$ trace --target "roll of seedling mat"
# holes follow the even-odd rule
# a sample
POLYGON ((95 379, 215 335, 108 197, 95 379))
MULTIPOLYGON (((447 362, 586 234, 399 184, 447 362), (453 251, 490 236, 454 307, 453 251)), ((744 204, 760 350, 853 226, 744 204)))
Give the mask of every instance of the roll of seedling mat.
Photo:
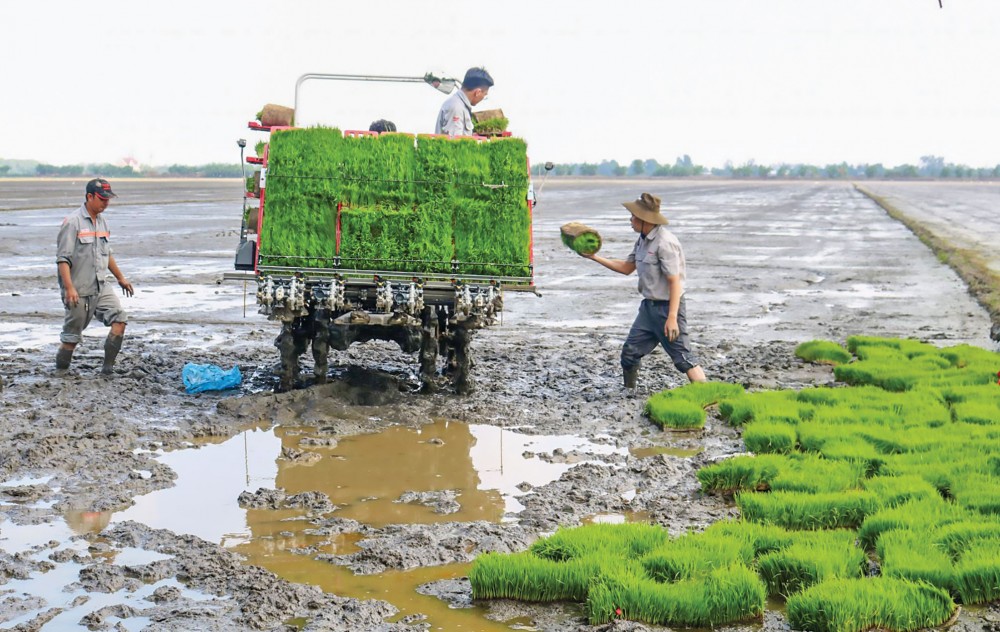
POLYGON ((601 236, 597 230, 578 222, 570 222, 561 227, 561 237, 564 244, 571 249, 580 254, 591 255, 598 252, 602 244, 601 236))

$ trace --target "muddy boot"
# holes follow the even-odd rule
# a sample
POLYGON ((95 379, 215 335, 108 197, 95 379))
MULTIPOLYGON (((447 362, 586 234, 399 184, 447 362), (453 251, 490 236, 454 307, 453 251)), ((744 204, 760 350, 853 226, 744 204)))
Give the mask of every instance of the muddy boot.
POLYGON ((624 381, 624 387, 628 389, 635 389, 637 385, 637 381, 639 369, 637 368, 624 369, 623 379, 624 381))
POLYGON ((60 347, 57 351, 55 364, 57 370, 64 371, 69 369, 74 350, 60 347))
POLYGON ((101 372, 102 375, 108 376, 112 375, 115 361, 118 354, 122 346, 123 336, 118 336, 109 334, 105 342, 104 349, 104 363, 101 372))

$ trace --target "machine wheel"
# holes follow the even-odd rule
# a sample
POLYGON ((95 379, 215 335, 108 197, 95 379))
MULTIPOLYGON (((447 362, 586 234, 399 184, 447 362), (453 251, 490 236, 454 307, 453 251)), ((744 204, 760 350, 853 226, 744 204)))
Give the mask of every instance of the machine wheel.
POLYGON ((287 391, 293 389, 299 373, 299 357, 305 350, 309 342, 308 332, 303 330, 302 323, 298 319, 290 322, 283 322, 281 332, 276 339, 274 344, 278 348, 281 360, 281 370, 279 378, 279 391, 287 391))
POLYGON ((329 315, 324 311, 316 313, 313 324, 312 352, 314 360, 314 375, 316 384, 323 384, 327 383, 329 345, 329 315))
POLYGON ((452 345, 454 368, 452 375, 452 383, 457 394, 464 394, 471 393, 474 389, 474 381, 471 375, 471 371, 473 362, 469 353, 472 334, 470 330, 458 326, 453 332, 452 345))
POLYGON ((420 376, 423 390, 430 392, 436 391, 436 373, 439 343, 437 316, 433 307, 425 307, 422 316, 421 338, 419 355, 420 363, 420 376))

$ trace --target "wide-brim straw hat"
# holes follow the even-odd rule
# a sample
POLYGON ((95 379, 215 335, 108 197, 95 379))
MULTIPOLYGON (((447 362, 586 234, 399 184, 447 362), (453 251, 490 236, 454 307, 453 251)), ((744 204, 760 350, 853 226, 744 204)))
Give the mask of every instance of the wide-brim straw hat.
POLYGON ((627 209, 635 216, 641 220, 652 224, 665 225, 669 223, 667 218, 662 215, 660 208, 661 201, 659 197, 653 195, 648 193, 642 193, 638 199, 632 202, 622 202, 623 206, 627 209))

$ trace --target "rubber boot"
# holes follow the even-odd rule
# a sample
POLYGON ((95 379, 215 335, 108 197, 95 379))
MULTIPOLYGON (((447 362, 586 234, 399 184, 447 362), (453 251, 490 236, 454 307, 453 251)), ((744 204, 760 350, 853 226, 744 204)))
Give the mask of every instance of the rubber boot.
POLYGON ((107 376, 112 374, 116 358, 121 348, 124 336, 109 334, 105 342, 104 349, 104 363, 100 374, 107 376))
POLYGON ((635 389, 637 385, 637 381, 639 370, 636 366, 635 368, 624 369, 623 377, 624 383, 624 387, 630 389, 635 389))
POLYGON ((74 350, 61 347, 57 351, 55 364, 57 370, 67 370, 70 366, 70 365, 74 350))

